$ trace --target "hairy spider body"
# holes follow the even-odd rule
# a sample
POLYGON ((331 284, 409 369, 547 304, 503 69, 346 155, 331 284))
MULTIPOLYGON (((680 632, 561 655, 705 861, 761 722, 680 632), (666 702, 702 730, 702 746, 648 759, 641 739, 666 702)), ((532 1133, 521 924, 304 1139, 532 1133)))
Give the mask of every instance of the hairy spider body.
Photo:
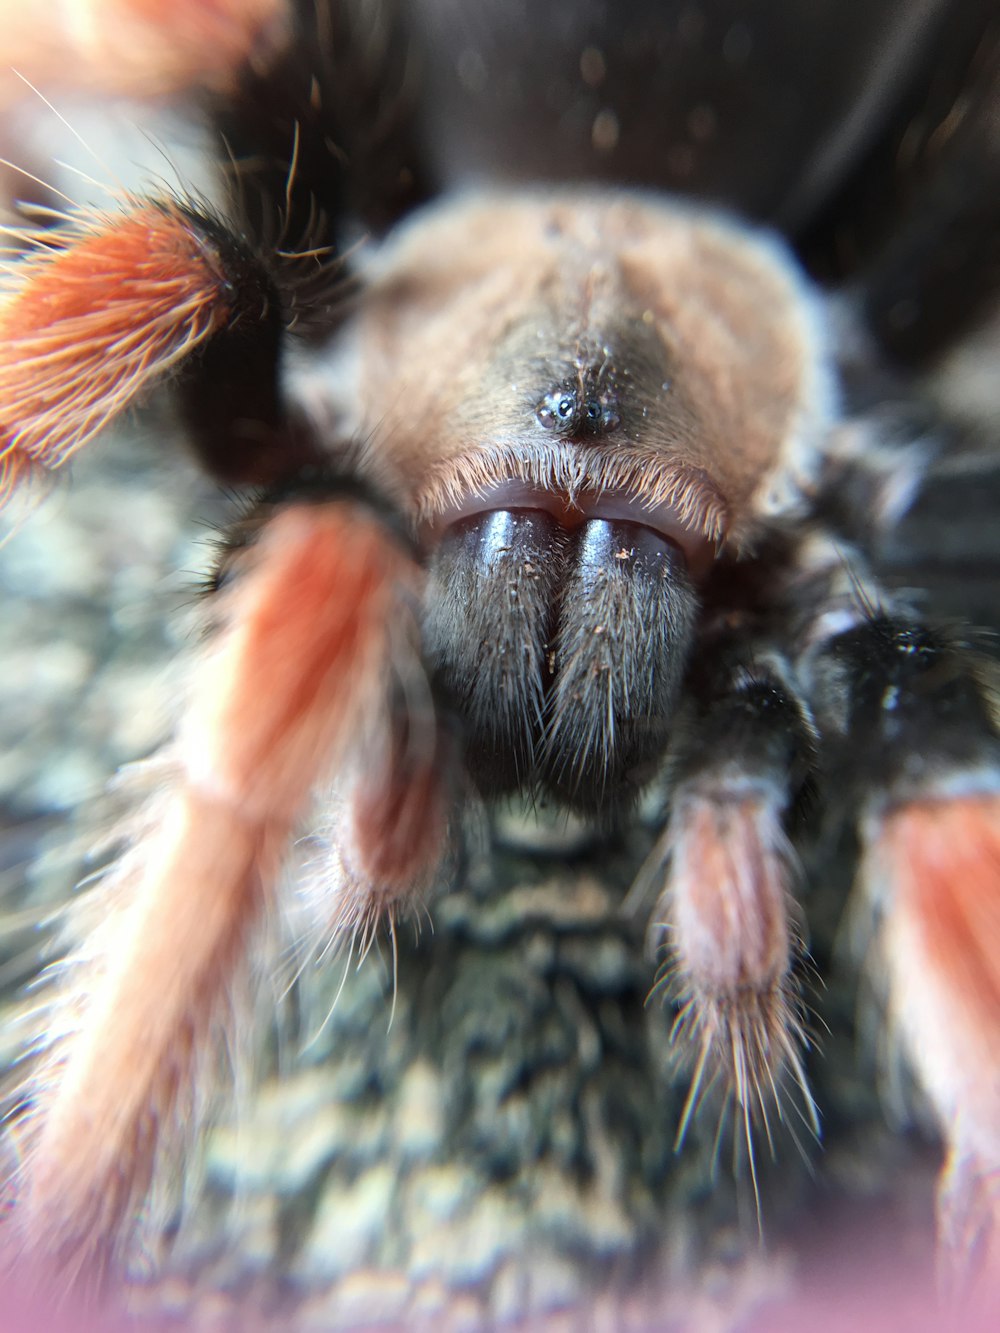
POLYGON ((291 383, 327 435, 369 441, 359 467, 400 502, 429 556, 425 643, 429 665, 460 717, 473 774, 484 797, 538 787, 593 812, 632 800, 659 765, 693 639, 697 597, 692 578, 703 581, 717 548, 746 549, 795 476, 815 468, 816 443, 829 423, 832 396, 810 304, 771 244, 755 243, 747 233, 644 200, 573 193, 475 199, 423 216, 381 254, 341 350, 324 350, 291 383), (451 341, 458 365, 435 350, 451 341))
MULTIPOLYGON (((224 544, 208 597, 209 631, 159 783, 121 858, 79 913, 89 928, 59 970, 10 1119, 19 1159, 3 1243, 60 1286, 100 1290, 130 1262, 138 1214, 202 1117, 203 1089, 253 987, 253 944, 281 911, 293 845, 308 830, 315 855, 296 924, 318 951, 366 949, 386 927, 405 990, 427 945, 396 953, 399 920, 477 896, 476 825, 508 797, 574 813, 607 838, 640 821, 653 830, 637 890, 667 962, 647 983, 673 1006, 672 1042, 690 1073, 664 1139, 683 1141, 712 1085, 721 1081, 734 1101, 756 1192, 755 1129, 768 1140, 790 1104, 814 1131, 795 847, 815 834, 815 791, 857 831, 860 895, 870 908, 890 1011, 949 1149, 939 1197, 941 1252, 949 1271, 993 1291, 1000 1255, 995 1176, 1000 1167, 1000 983, 993 944, 1000 936, 1000 759, 993 672, 963 638, 928 626, 870 573, 870 553, 912 488, 916 452, 855 411, 835 365, 867 336, 855 327, 838 342, 826 301, 777 239, 707 208, 634 188, 478 188, 424 206, 350 260, 350 284, 331 285, 324 252, 346 252, 344 217, 397 221, 424 187, 411 139, 424 114, 408 94, 406 24, 391 5, 366 18, 363 6, 232 6, 230 79, 186 55, 167 14, 152 19, 188 78, 209 78, 235 162, 234 224, 193 201, 131 199, 33 238, 0 316, 4 491, 57 467, 156 383, 170 381, 200 462, 220 481, 261 488, 224 544)), ((595 1000, 591 1021, 617 1070, 629 1045, 595 1000)), ((561 1151, 544 1136, 509 1172, 524 1183, 561 1151)), ((636 1022, 634 958, 608 992, 636 1022)), ((636 1154, 662 1184, 661 1126, 636 1154)), ((410 1033, 423 1042, 430 1021, 418 985, 410 1033)), ((585 46, 582 79, 599 82, 594 46, 585 46)), ((805 169, 783 207, 804 209, 805 169)), ((567 1002, 547 970, 553 1013, 567 1002)), ((597 1148, 580 1175, 601 1180, 597 1148)), ((597 1140, 616 1116, 603 1101, 597 1140)))

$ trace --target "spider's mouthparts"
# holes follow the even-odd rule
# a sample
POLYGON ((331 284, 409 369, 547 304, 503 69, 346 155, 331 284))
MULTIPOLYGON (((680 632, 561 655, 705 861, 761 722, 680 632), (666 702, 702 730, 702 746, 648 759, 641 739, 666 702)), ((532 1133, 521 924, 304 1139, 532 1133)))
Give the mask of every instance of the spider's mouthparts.
POLYGON ((425 546, 432 551, 445 532, 468 519, 499 512, 531 511, 549 514, 563 530, 573 531, 595 519, 614 523, 623 522, 650 530, 682 552, 692 579, 697 583, 708 574, 718 552, 718 543, 708 538, 680 514, 677 507, 668 503, 651 506, 624 491, 584 489, 572 495, 513 478, 472 495, 464 502, 437 516, 422 534, 425 546))
POLYGON ((698 604, 684 552, 672 538, 630 518, 596 516, 576 506, 575 526, 568 527, 533 497, 520 497, 523 507, 493 508, 454 519, 441 534, 431 556, 424 626, 425 651, 440 689, 465 725, 469 771, 485 796, 517 789, 541 790, 579 811, 600 814, 628 804, 650 779, 663 754, 693 636, 698 604))

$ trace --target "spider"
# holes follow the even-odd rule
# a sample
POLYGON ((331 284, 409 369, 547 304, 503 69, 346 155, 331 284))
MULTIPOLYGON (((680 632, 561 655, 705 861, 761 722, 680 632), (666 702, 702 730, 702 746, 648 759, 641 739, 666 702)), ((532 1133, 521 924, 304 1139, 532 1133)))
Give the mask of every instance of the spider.
POLYGON ((650 1198, 716 1092, 728 1095, 756 1194, 761 1140, 819 1129, 798 857, 832 811, 849 831, 890 1021, 946 1143, 938 1196, 939 1255, 956 1282, 994 1284, 1000 1259, 1000 1059, 998 723, 993 669, 968 636, 928 623, 871 572, 872 553, 917 485, 924 460, 906 414, 871 409, 897 391, 883 359, 916 362, 952 340, 983 298, 994 225, 996 35, 975 3, 913 15, 899 3, 842 6, 838 25, 790 6, 628 4, 613 20, 579 4, 530 20, 493 5, 280 3, 166 10, 104 0, 84 36, 59 27, 22 38, 27 72, 135 96, 202 90, 231 191, 224 212, 193 196, 137 195, 38 232, 11 271, 0 376, 4 492, 32 486, 160 384, 171 390, 193 451, 209 475, 249 496, 223 539, 205 597, 206 634, 174 739, 151 767, 155 791, 127 829, 127 849, 75 912, 82 939, 53 971, 50 1000, 7 1119, 17 1156, 4 1247, 58 1289, 101 1292, 127 1271, 160 1177, 177 1177, 219 1060, 252 1005, 258 942, 288 900, 320 959, 387 941, 408 1033, 434 1054, 437 1028, 476 1016, 465 1097, 484 1098, 481 1053, 522 1041, 534 1051, 528 1087, 509 1079, 486 1110, 441 1108, 448 1138, 542 1208, 553 1162, 627 1217, 614 1261, 642 1271, 663 1221, 650 1198), (526 945, 520 981, 461 972, 461 949, 485 958, 504 886, 498 822, 520 803, 535 837, 559 818, 611 865, 619 906, 630 884, 661 960, 650 964, 637 929, 623 926, 609 961, 572 951, 611 919, 602 887, 567 889, 574 925, 543 890, 510 895, 560 943, 526 945), (560 1139, 550 1072, 591 1061, 603 1091, 570 1097, 573 1135, 560 1139), (670 1050, 689 1066, 681 1099, 667 1093, 670 1050), (906 150, 897 197, 872 184, 906 150), (441 941, 402 929, 425 913, 444 924, 441 941), (783 228, 831 295, 760 219, 783 228), (600 1146, 609 1137, 635 1164, 609 1167, 600 1146), (520 1106, 531 1133, 496 1130, 520 1106), (574 1054, 545 1032, 573 1031, 574 1054))

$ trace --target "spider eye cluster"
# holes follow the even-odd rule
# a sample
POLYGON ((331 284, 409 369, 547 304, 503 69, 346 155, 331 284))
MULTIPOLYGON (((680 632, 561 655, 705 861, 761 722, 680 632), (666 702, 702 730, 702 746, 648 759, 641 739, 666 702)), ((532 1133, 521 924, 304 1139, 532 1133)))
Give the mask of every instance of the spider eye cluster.
POLYGON ((542 399, 536 410, 537 421, 544 428, 560 436, 593 436, 609 434, 617 430, 622 422, 613 395, 590 392, 574 387, 557 387, 542 399))

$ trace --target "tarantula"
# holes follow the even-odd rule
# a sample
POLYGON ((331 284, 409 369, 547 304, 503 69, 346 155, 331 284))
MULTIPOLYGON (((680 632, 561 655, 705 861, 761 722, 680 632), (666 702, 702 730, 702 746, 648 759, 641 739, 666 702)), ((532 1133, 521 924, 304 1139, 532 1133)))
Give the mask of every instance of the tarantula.
MULTIPOLYGON (((663 986, 675 1007, 674 1039, 693 1066, 679 1138, 712 1081, 727 1081, 751 1146, 790 1081, 810 1122, 793 847, 816 791, 849 807, 893 1017, 948 1146, 939 1199, 940 1245, 949 1262, 994 1280, 1000 1253, 1000 972, 1000 807, 996 697, 991 669, 961 636, 928 625, 870 574, 867 551, 913 489, 916 455, 856 412, 836 362, 875 357, 867 330, 833 307, 774 234, 671 193, 679 188, 782 223, 819 271, 852 246, 869 323, 897 353, 946 337, 976 286, 997 206, 970 191, 954 208, 919 192, 885 247, 870 218, 844 243, 851 169, 884 159, 942 28, 942 5, 913 25, 899 4, 848 6, 835 112, 809 101, 809 80, 769 38, 824 34, 818 18, 733 18, 747 7, 630 6, 619 31, 578 7, 548 22, 519 68, 542 100, 490 100, 491 56, 525 34, 490 4, 449 37, 445 4, 234 4, 172 11, 99 3, 79 81, 139 95, 204 85, 229 161, 233 203, 224 218, 193 197, 132 197, 32 235, 2 312, 3 490, 55 469, 156 384, 169 383, 201 463, 221 482, 257 490, 224 543, 206 603, 210 629, 158 790, 88 910, 94 926, 56 974, 56 994, 11 1121, 21 1160, 3 1241, 61 1284, 98 1285, 124 1264, 136 1216, 226 1037, 254 933, 274 911, 290 846, 309 821, 323 820, 327 855, 310 907, 325 938, 367 941, 461 882, 472 809, 514 798, 569 811, 608 834, 659 793, 658 837, 642 878, 670 958, 663 986), (562 55, 607 102, 576 147, 572 97, 548 151, 523 136, 558 99, 562 55), (926 241, 906 308, 898 254, 919 241, 918 213, 975 244, 940 274, 926 241), (746 174, 738 69, 763 37, 762 104, 745 114, 760 155, 746 174), (688 83, 633 86, 635 68, 679 78, 676 45, 700 52, 688 83), (649 146, 685 107, 691 140, 655 162, 649 146), (871 14, 884 26, 877 81, 856 86, 854 56, 874 49, 871 14), (781 94, 791 88, 815 133, 808 150, 781 94), (383 239, 352 247, 358 222, 383 239), (850 120, 867 96, 869 135, 850 120)), ((993 109, 997 46, 972 3, 948 30, 944 66, 974 107, 944 161, 995 173, 996 153, 976 137, 993 109)), ((47 73, 78 37, 61 29, 25 38, 24 67, 47 73)))

